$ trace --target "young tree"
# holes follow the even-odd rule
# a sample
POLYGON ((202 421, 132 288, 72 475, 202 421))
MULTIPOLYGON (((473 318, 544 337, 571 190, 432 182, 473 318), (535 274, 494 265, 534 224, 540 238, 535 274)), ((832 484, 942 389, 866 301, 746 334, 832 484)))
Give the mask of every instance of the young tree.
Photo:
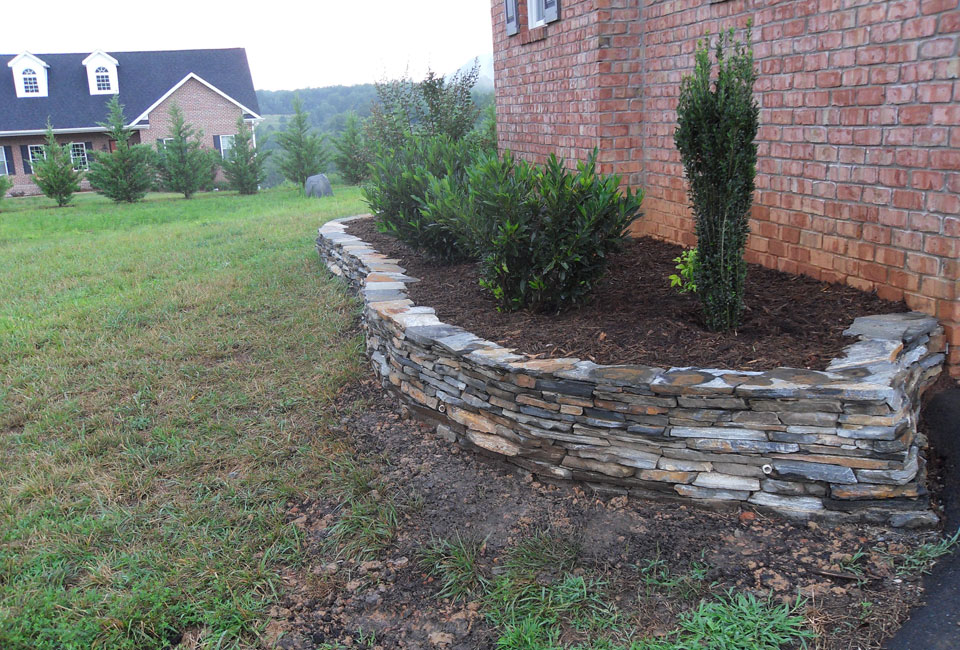
POLYGON ((154 183, 155 175, 152 164, 152 151, 149 146, 141 144, 129 144, 133 132, 125 127, 126 121, 121 104, 115 94, 107 105, 109 111, 107 122, 97 123, 108 130, 107 134, 115 143, 114 151, 98 153, 91 162, 87 177, 94 190, 116 202, 125 202, 132 203, 142 200, 154 183))
POLYGON ((12 188, 13 184, 5 174, 4 176, 0 176, 0 203, 2 203, 2 200, 6 197, 6 193, 12 188))
POLYGON ((697 264, 694 280, 708 327, 714 331, 736 328, 742 315, 746 263, 743 256, 749 229, 748 222, 755 184, 757 147, 754 141, 757 133, 759 110, 752 91, 756 77, 748 27, 745 44, 734 40, 733 31, 719 36, 715 49, 717 72, 715 81, 711 81, 711 64, 708 44, 701 43, 696 53, 694 74, 682 80, 677 114, 679 121, 674 135, 688 181, 697 238, 697 264))
POLYGON ((69 145, 62 146, 57 143, 52 126, 48 119, 46 133, 46 143, 43 148, 44 154, 43 158, 31 161, 33 172, 32 178, 34 182, 48 198, 54 199, 60 208, 66 205, 72 200, 72 195, 80 190, 81 172, 74 169, 74 163, 71 158, 69 145))
POLYGON ((237 121, 237 132, 234 138, 233 147, 222 165, 225 174, 232 187, 243 195, 249 195, 257 193, 265 177, 264 165, 269 153, 260 151, 253 141, 252 132, 241 115, 237 121))
POLYGON ((215 161, 216 151, 202 148, 201 141, 204 133, 186 122, 181 108, 176 104, 172 104, 169 112, 171 123, 169 140, 157 144, 157 168, 164 187, 172 191, 182 193, 186 199, 190 199, 194 193, 212 185, 217 166, 215 161))
POLYGON ((309 120, 299 96, 295 96, 293 102, 294 114, 285 131, 278 133, 277 141, 282 152, 279 161, 279 167, 285 178, 297 185, 302 192, 307 178, 323 171, 327 162, 327 153, 324 147, 324 138, 310 132, 309 120))
POLYGON ((358 118, 355 113, 351 112, 347 116, 344 130, 339 138, 334 142, 336 150, 334 157, 334 163, 345 181, 352 185, 357 185, 365 181, 369 174, 367 165, 370 161, 370 154, 358 118))

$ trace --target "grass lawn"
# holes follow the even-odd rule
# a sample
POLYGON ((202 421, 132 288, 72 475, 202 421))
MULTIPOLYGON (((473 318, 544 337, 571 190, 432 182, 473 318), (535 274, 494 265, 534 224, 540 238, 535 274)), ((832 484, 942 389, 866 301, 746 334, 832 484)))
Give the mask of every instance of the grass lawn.
POLYGON ((362 341, 353 326, 357 305, 343 288, 323 274, 311 241, 318 225, 331 218, 366 211, 356 188, 337 187, 333 199, 305 199, 288 190, 272 190, 250 198, 224 192, 199 195, 189 201, 170 195, 151 195, 141 204, 119 206, 91 193, 77 196, 73 206, 57 210, 44 198, 6 199, 0 206, 0 597, 0 649, 165 648, 185 634, 201 637, 208 648, 256 646, 258 631, 280 587, 279 568, 297 564, 302 534, 284 518, 287 500, 320 488, 336 448, 322 433, 332 395, 362 368, 362 341))

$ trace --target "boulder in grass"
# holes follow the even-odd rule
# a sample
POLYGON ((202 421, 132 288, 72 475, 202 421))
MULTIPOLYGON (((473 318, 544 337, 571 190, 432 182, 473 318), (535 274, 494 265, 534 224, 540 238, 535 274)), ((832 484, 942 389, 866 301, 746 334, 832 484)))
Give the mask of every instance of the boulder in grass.
POLYGON ((321 173, 307 178, 305 185, 305 190, 306 196, 320 198, 333 195, 332 185, 326 175, 321 173))

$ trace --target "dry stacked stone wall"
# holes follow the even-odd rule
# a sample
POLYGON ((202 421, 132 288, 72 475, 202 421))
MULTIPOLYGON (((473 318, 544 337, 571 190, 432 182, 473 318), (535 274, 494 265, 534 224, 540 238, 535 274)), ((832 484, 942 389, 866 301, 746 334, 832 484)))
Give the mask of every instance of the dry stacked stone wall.
POLYGON ((602 491, 717 506, 747 506, 793 517, 831 521, 863 521, 898 527, 921 527, 937 523, 925 487, 925 440, 917 431, 920 396, 943 369, 946 345, 943 330, 934 318, 915 312, 857 318, 846 333, 856 340, 824 371, 782 368, 762 372, 597 364, 577 359, 532 359, 439 320, 432 308, 413 304, 404 290, 413 281, 397 263, 346 231, 346 219, 323 225, 316 246, 327 267, 361 292, 368 354, 384 386, 395 389, 413 410, 436 421, 438 432, 452 442, 496 454, 545 478, 581 480, 602 491))

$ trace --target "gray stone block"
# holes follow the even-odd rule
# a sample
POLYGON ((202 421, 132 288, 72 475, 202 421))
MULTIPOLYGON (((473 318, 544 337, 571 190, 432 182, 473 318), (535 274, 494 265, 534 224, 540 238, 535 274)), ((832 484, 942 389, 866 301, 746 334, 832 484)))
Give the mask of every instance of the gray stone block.
POLYGON ((320 198, 333 195, 332 185, 326 175, 322 173, 306 178, 305 189, 306 196, 311 197, 320 198))

